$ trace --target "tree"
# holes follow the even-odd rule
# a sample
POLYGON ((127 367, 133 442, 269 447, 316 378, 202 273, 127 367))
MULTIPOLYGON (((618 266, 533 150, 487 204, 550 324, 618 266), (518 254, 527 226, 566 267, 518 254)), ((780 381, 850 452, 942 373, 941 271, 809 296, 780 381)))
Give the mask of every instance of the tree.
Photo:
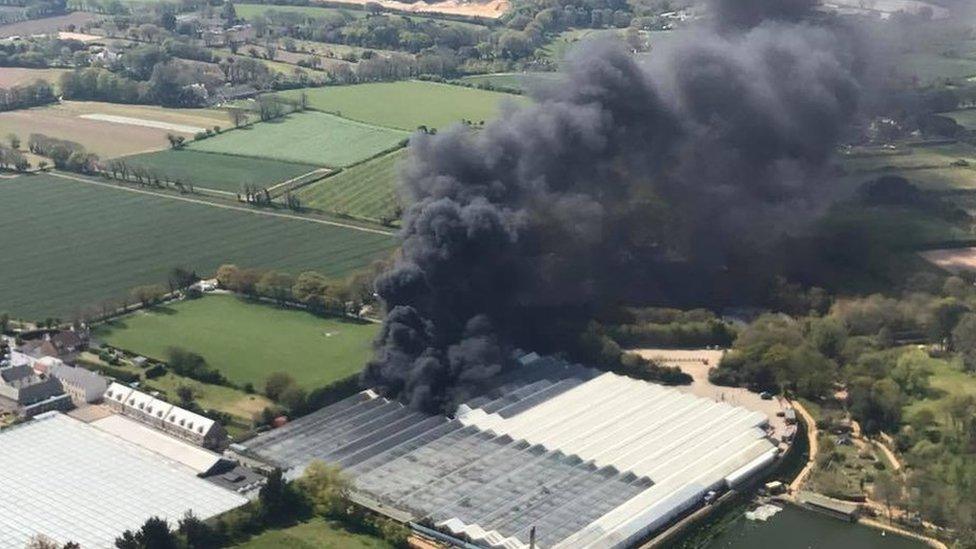
POLYGON ((889 523, 892 523, 892 507, 902 500, 903 489, 901 479, 886 471, 882 471, 876 476, 873 488, 873 496, 879 501, 884 503, 888 512, 889 523))
POLYGON ((21 140, 19 136, 15 133, 9 133, 8 136, 8 140, 12 149, 19 149, 21 144, 21 140))
POLYGON ((187 549, 207 549, 224 546, 226 541, 222 534, 188 511, 179 522, 177 532, 184 539, 187 549))
POLYGON ((144 307, 148 307, 157 303, 166 295, 166 288, 157 284, 152 285, 144 285, 133 288, 130 294, 133 299, 141 303, 144 307))
POLYGON ((247 113, 244 109, 238 108, 228 108, 228 114, 235 128, 238 128, 247 123, 247 113))
POLYGON ((195 272, 189 269, 181 267, 175 267, 169 272, 168 281, 170 291, 175 291, 179 289, 184 289, 195 283, 200 279, 195 272))
POLYGON ((265 395, 276 402, 285 390, 296 385, 294 378, 286 372, 272 372, 267 378, 265 382, 265 395))
POLYGON ((171 530, 167 521, 158 517, 150 517, 137 532, 125 531, 115 542, 117 549, 179 549, 179 538, 171 530))
POLYGON ((190 408, 193 403, 194 399, 194 391, 190 386, 186 385, 179 385, 176 390, 176 394, 180 401, 180 405, 185 408, 190 408))
POLYGON ((953 330, 951 336, 953 348, 964 355, 964 362, 966 362, 967 370, 972 371, 976 365, 965 360, 967 355, 971 355, 976 353, 976 314, 972 313, 965 313, 953 330))
POLYGON ((284 481, 281 469, 276 469, 268 475, 266 483, 259 491, 260 517, 263 523, 272 525, 279 524, 288 519, 304 513, 306 506, 300 493, 284 481))
POLYGON ((278 400, 295 415, 305 408, 307 399, 307 393, 298 386, 293 385, 284 389, 280 394, 278 400))
POLYGON ((951 298, 946 298, 938 301, 931 307, 931 337, 949 350, 952 350, 952 343, 951 338, 953 330, 960 321, 964 313, 968 311, 967 307, 955 299, 951 298))
POLYGON ((348 496, 352 486, 351 480, 342 473, 341 468, 316 460, 309 464, 301 478, 297 481, 299 486, 309 499, 316 513, 322 516, 333 518, 343 517, 349 507, 348 496))

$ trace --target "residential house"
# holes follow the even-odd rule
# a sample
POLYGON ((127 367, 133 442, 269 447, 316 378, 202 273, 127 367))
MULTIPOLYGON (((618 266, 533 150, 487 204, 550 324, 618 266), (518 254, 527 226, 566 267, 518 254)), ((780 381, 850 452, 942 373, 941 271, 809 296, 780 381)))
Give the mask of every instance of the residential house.
POLYGON ((68 394, 75 406, 97 402, 101 400, 109 384, 104 377, 96 373, 81 367, 76 367, 60 363, 55 363, 48 367, 48 375, 60 381, 64 392, 68 394))
POLYGON ((23 364, 0 369, 0 399, 4 399, 14 406, 21 417, 32 417, 40 413, 55 410, 63 411, 70 410, 72 406, 71 398, 65 393, 59 380, 51 376, 37 374, 30 365, 23 364))

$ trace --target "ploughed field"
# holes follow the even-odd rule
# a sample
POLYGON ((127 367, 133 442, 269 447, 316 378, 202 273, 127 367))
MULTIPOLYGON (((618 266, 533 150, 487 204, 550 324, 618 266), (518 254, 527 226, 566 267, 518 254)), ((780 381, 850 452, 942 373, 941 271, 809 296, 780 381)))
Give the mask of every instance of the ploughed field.
POLYGON ((243 266, 278 269, 295 273, 311 268, 330 276, 343 276, 389 254, 396 243, 392 236, 330 225, 307 220, 273 216, 241 206, 219 206, 173 195, 162 196, 46 175, 0 179, 0 230, 6 236, 0 240, 0 257, 4 257, 0 271, 0 311, 26 319, 53 317, 69 318, 82 310, 98 309, 102 302, 125 296, 133 286, 165 282, 168 271, 179 264, 203 273, 211 273, 222 263, 237 263, 243 266))
POLYGON ((238 384, 251 383, 259 390, 269 374, 278 371, 289 373, 302 388, 310 390, 353 375, 360 371, 371 353, 371 342, 379 328, 377 324, 337 318, 322 318, 303 311, 286 309, 266 304, 249 302, 235 296, 215 295, 138 312, 125 316, 99 328, 97 336, 108 344, 150 357, 165 360, 168 347, 178 346, 200 354, 231 381, 238 384))

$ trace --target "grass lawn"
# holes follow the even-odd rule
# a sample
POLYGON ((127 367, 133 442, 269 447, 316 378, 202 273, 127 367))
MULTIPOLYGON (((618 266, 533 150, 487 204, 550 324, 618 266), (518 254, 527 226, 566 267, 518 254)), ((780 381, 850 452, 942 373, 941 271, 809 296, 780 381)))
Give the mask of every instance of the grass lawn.
POLYGON ((342 86, 332 86, 310 89, 284 91, 281 95, 295 97, 303 92, 307 94, 310 107, 348 118, 374 124, 411 131, 423 125, 430 127, 443 128, 459 122, 463 119, 475 122, 487 121, 497 116, 504 98, 516 102, 528 102, 526 98, 512 95, 439 83, 416 81, 389 82, 342 86))
POLYGON ((37 133, 81 143, 90 151, 107 158, 169 148, 167 133, 176 133, 189 138, 196 132, 142 126, 132 123, 112 122, 90 118, 107 115, 151 123, 172 124, 185 129, 194 128, 206 128, 215 126, 230 127, 231 123, 226 112, 212 109, 171 109, 153 106, 113 104, 109 103, 66 101, 60 104, 0 113, 0 135, 5 136, 13 132, 21 136, 22 146, 26 150, 29 134, 37 133))
POLYGON ((246 542, 235 546, 238 549, 393 549, 388 543, 380 539, 368 535, 351 533, 340 526, 320 518, 313 519, 287 528, 267 531, 252 538, 246 542))
POLYGON ((909 53, 901 56, 900 63, 896 68, 903 76, 911 78, 917 78, 920 84, 924 86, 943 79, 960 80, 976 75, 976 59, 958 58, 945 57, 936 53, 909 53))
POLYGON ((400 143, 409 137, 409 133, 343 119, 333 115, 317 112, 304 112, 292 114, 282 119, 260 123, 190 144, 191 150, 248 156, 337 167, 345 166, 359 162, 387 150, 398 147, 400 143))
POLYGON ((964 372, 959 361, 932 360, 928 362, 934 367, 934 373, 930 380, 930 394, 924 399, 913 401, 904 409, 904 418, 909 421, 913 414, 922 409, 927 409, 934 413, 936 421, 941 423, 947 420, 942 408, 954 396, 976 394, 976 375, 964 372))
POLYGON ((395 218, 397 201, 395 191, 397 162, 404 158, 406 149, 402 149, 347 169, 303 188, 297 193, 305 206, 344 215, 377 221, 395 218))
POLYGON ((272 405, 271 401, 261 394, 248 394, 240 390, 220 385, 209 384, 168 373, 161 377, 144 381, 145 385, 164 392, 168 401, 176 403, 179 399, 177 395, 177 388, 181 386, 188 386, 194 391, 194 400, 205 409, 216 409, 230 414, 244 422, 250 422, 255 414, 260 412, 266 407, 272 405))
POLYGON ((255 185, 261 187, 268 187, 318 169, 317 166, 266 159, 184 150, 170 150, 125 157, 126 164, 147 168, 157 174, 164 174, 171 179, 178 179, 186 183, 191 183, 196 187, 207 188, 232 192, 239 192, 244 185, 255 185))
POLYGON ((283 270, 297 273, 310 268, 332 276, 343 276, 389 254, 395 243, 393 237, 296 219, 288 219, 182 201, 175 197, 159 197, 61 179, 50 174, 0 180, 0 230, 6 236, 0 240, 0 256, 3 260, 0 309, 14 316, 33 320, 50 316, 68 319, 75 313, 96 307, 103 301, 124 296, 135 285, 165 282, 168 271, 179 264, 210 274, 222 263, 283 270))
POLYGON ((280 308, 270 305, 247 302, 234 296, 220 295, 182 302, 147 312, 136 313, 99 328, 97 336, 108 344, 157 359, 165 359, 167 347, 179 346, 198 353, 235 383, 253 383, 259 391, 268 374, 277 371, 289 372, 306 390, 316 388, 359 372, 371 354, 371 342, 378 330, 378 325, 331 318, 321 318, 305 312, 280 308))

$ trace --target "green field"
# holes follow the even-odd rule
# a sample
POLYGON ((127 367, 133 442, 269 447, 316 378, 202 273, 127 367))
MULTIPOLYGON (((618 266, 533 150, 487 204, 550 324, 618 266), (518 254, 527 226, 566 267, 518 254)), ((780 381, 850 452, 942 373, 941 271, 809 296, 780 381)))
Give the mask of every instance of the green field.
POLYGON ((193 150, 264 158, 334 167, 342 167, 362 161, 397 146, 410 135, 405 132, 362 123, 319 112, 304 112, 289 115, 283 119, 255 124, 249 127, 226 132, 215 137, 192 143, 189 147, 193 150))
POLYGON ((971 395, 976 394, 976 375, 970 374, 963 371, 958 361, 948 362, 944 360, 932 360, 928 362, 935 370, 930 380, 930 393, 926 398, 913 401, 905 408, 904 415, 907 420, 921 409, 927 409, 934 413, 937 422, 945 421, 944 407, 954 396, 971 395))
POLYGON ((963 143, 925 147, 914 147, 907 150, 907 154, 881 154, 874 156, 847 158, 843 160, 843 165, 848 174, 844 177, 856 185, 884 175, 896 175, 904 177, 921 188, 935 190, 976 188, 976 148, 963 143))
POLYGON ((367 14, 364 10, 333 8, 321 6, 297 6, 266 4, 235 4, 235 10, 238 16, 243 19, 249 20, 273 10, 281 12, 300 14, 309 17, 328 18, 326 17, 340 16, 350 19, 357 19, 364 18, 367 14))
POLYGON ((947 116, 955 120, 960 125, 969 130, 976 129, 976 109, 962 109, 962 110, 940 113, 944 116, 947 116))
POLYGON ((0 309, 20 318, 35 319, 51 316, 67 319, 79 311, 95 307, 105 300, 124 296, 135 285, 165 282, 167 271, 180 264, 204 273, 211 273, 222 263, 292 271, 316 269, 330 276, 342 276, 390 253, 395 244, 393 237, 296 219, 273 217, 254 210, 240 211, 187 202, 175 196, 160 197, 108 187, 97 186, 46 175, 0 180, 0 255, 3 259, 0 309))
POLYGON ((297 97, 302 92, 307 94, 310 107, 351 119, 389 127, 412 131, 421 126, 441 128, 466 120, 476 122, 487 121, 498 115, 503 100, 507 99, 516 102, 528 102, 526 98, 512 95, 438 83, 417 81, 403 81, 388 83, 374 83, 344 86, 334 86, 281 92, 283 96, 297 97))
POLYGON ((317 518, 284 529, 270 530, 256 536, 244 543, 237 545, 235 549, 393 549, 390 545, 383 540, 362 534, 355 534, 342 529, 341 525, 331 523, 321 518, 317 518))
POLYGON ((125 157, 124 161, 131 166, 139 166, 170 179, 192 184, 196 187, 220 190, 237 193, 246 185, 269 187, 318 169, 317 166, 266 159, 200 152, 185 150, 168 150, 125 157))
POLYGON ((502 89, 517 90, 525 92, 530 91, 536 87, 558 82, 561 73, 555 72, 525 72, 523 73, 501 73, 465 76, 459 79, 460 82, 477 86, 490 86, 502 89))
POLYGON ((301 189, 298 194, 305 206, 344 215, 377 221, 396 218, 396 200, 395 186, 397 162, 405 157, 405 148, 347 169, 301 189))
POLYGON ((167 347, 178 346, 198 353, 233 382, 242 384, 249 382, 260 388, 268 375, 276 371, 284 371, 292 375, 299 384, 308 389, 316 388, 360 372, 371 353, 371 342, 380 327, 376 324, 331 318, 321 318, 305 312, 248 302, 234 296, 218 295, 182 302, 148 311, 137 312, 99 328, 97 336, 108 344, 152 358, 165 359, 167 347))
POLYGON ((948 57, 934 53, 911 53, 902 55, 896 70, 905 77, 916 78, 921 85, 928 85, 944 79, 956 80, 969 78, 976 75, 976 60, 964 58, 948 57))

